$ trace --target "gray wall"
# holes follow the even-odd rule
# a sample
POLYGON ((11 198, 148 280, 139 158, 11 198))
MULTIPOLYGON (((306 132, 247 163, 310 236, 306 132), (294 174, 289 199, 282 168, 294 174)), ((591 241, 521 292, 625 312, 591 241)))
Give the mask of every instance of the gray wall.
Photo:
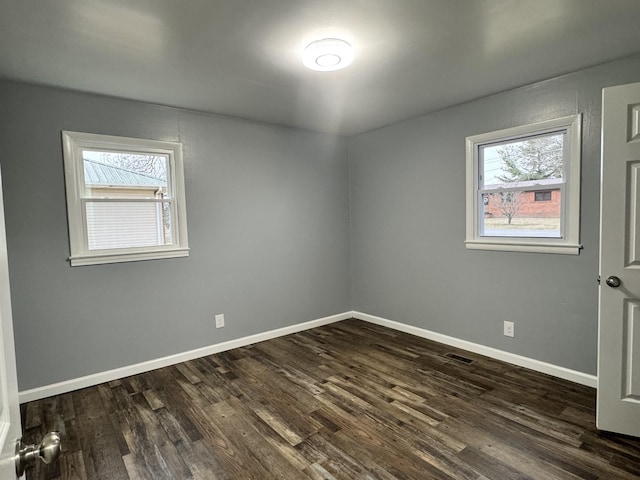
POLYGON ((349 140, 350 185, 351 193, 352 306, 356 310, 588 373, 596 374, 597 346, 597 287, 599 235, 599 198, 601 89, 606 86, 640 81, 640 57, 633 57, 537 84, 482 99, 354 137, 349 140), (581 239, 584 249, 579 256, 465 250, 465 137, 472 135, 572 114, 583 112, 581 239), (515 339, 501 335, 504 320, 515 321, 515 339))
POLYGON ((21 390, 79 377, 354 309, 588 373, 596 371, 600 107, 601 87, 640 81, 640 56, 475 101, 344 140, 339 137, 120 100, 9 82, 0 82, 0 162, 3 178, 19 380, 21 390), (191 255, 187 258, 71 268, 66 260, 69 254, 60 133, 62 129, 183 142, 184 148, 188 221, 191 255), (465 173, 464 140, 466 136, 576 113, 583 112, 582 224, 581 241, 585 247, 580 256, 474 251, 465 250, 465 173), (502 320, 516 321, 516 338, 502 337, 502 320), (213 313, 226 313, 227 326, 219 331, 213 327, 213 313))
POLYGON ((19 385, 22 390, 120 367, 338 313, 349 311, 349 223, 346 148, 344 138, 126 101, 2 81, 0 85, 0 162, 3 176, 19 385), (61 141, 62 129, 87 132, 183 142, 188 226, 191 254, 186 258, 70 268, 61 141), (219 331, 214 328, 213 313, 225 313, 227 326, 219 331))

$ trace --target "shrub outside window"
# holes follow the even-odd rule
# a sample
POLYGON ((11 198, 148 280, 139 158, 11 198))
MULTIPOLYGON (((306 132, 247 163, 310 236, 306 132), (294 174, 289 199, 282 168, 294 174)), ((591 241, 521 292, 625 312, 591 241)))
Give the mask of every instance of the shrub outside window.
POLYGON ((579 254, 579 236, 580 162, 581 114, 528 125, 467 137, 467 230, 466 247, 472 249, 523 251, 546 253, 579 254))
POLYGON ((122 262, 188 256, 188 247, 181 144, 177 143, 64 131, 63 144, 71 257, 71 266, 122 262))

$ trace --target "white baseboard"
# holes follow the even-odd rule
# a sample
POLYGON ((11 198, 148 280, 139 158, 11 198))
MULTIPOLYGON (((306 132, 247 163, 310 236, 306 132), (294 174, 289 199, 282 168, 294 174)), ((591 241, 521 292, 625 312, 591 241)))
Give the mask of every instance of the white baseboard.
POLYGON ((283 336, 324 325, 352 318, 352 311, 347 312, 273 330, 188 351, 132 365, 35 388, 19 392, 19 402, 23 403, 65 393, 118 379, 187 361, 213 354, 283 336))
POLYGON ((479 354, 519 366, 594 388, 597 388, 597 377, 592 375, 526 357, 479 344, 441 334, 417 327, 356 311, 352 311, 352 316, 354 318, 400 331, 479 354))
POLYGON ((23 403, 65 393, 160 368, 260 342, 347 319, 354 318, 400 331, 520 366, 594 388, 597 386, 597 377, 592 375, 482 345, 441 334, 417 327, 356 311, 350 311, 343 313, 224 342, 193 350, 132 365, 35 388, 19 392, 19 402, 23 403))

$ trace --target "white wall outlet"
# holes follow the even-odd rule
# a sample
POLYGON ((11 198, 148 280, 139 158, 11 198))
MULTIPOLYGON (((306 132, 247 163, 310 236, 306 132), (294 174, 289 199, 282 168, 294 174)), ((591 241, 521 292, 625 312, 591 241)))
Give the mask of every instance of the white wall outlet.
POLYGON ((216 314, 215 317, 215 324, 216 328, 221 328, 225 326, 225 323, 224 314, 216 314))
POLYGON ((510 337, 514 337, 515 331, 514 322, 508 321, 504 321, 504 336, 510 337))

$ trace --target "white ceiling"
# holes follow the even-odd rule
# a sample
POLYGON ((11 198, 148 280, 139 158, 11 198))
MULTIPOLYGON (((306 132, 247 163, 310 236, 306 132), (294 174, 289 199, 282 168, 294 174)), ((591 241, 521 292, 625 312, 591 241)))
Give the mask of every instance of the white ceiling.
POLYGON ((500 91, 560 75, 640 51, 640 0, 134 0, 0 0, 0 76, 7 78, 341 134, 358 133, 500 91), (302 48, 316 38, 340 36, 356 48, 356 59, 348 69, 336 72, 316 72, 303 68, 300 58, 302 48))

